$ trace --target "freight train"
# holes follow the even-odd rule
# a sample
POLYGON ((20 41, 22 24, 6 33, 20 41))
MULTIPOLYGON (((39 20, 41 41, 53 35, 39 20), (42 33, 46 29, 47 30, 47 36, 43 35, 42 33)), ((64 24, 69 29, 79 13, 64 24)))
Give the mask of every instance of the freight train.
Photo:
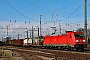
POLYGON ((77 32, 69 31, 65 34, 54 36, 46 35, 43 37, 38 37, 34 39, 24 39, 12 40, 8 40, 9 42, 8 43, 9 45, 22 46, 26 46, 31 47, 29 46, 37 47, 50 48, 64 49, 70 50, 73 49, 80 50, 78 49, 85 50, 83 49, 87 47, 86 41, 84 35, 84 33, 82 32, 77 32))

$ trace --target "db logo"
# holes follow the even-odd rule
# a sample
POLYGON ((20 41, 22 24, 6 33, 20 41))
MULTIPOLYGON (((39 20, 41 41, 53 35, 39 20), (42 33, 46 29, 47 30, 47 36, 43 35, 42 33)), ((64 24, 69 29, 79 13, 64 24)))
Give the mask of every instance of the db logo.
POLYGON ((56 39, 55 40, 56 42, 56 39))

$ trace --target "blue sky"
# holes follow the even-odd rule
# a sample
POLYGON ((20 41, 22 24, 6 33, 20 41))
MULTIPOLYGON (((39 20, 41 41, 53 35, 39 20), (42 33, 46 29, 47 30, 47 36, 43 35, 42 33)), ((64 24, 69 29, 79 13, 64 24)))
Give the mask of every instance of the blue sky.
MULTIPOLYGON (((71 29, 76 29, 78 27, 78 28, 83 27, 84 15, 84 0, 0 0, 0 27, 3 28, 1 27, 5 28, 10 25, 10 28, 9 26, 11 33, 10 31, 11 35, 14 30, 13 29, 13 28, 17 28, 16 29, 20 27, 20 28, 23 27, 21 28, 25 27, 26 28, 27 26, 28 30, 30 28, 31 30, 31 26, 37 26, 39 27, 40 16, 38 15, 42 14, 43 15, 42 18, 42 30, 46 28, 47 29, 49 29, 51 25, 52 26, 57 26, 57 29, 59 29, 58 26, 59 28, 58 24, 61 23, 62 27, 63 30, 67 30, 68 29, 72 26, 72 27, 76 27, 71 29), (80 25, 81 26, 77 26, 77 24, 79 25, 80 23, 80 25), (76 24, 71 24, 71 23, 75 23, 76 24), (65 28, 67 27, 67 29, 63 29, 65 28), (69 24, 69 26, 66 25, 69 24), (76 22, 81 22, 79 23, 76 22), (26 20, 26 24, 25 22, 26 20), (29 22, 30 20, 30 24, 29 22)), ((90 20, 90 16, 89 18, 90 14, 89 10, 90 8, 90 0, 87 0, 87 20, 89 20, 90 20)), ((1 29, 0 31, 6 32, 6 30, 4 28, 3 30, 1 29), (3 31, 4 29, 5 31, 3 31)), ((89 21, 88 22, 88 27, 89 25, 89 21)), ((2 35, 5 35, 3 32, 2 35)), ((24 30, 23 28, 22 33, 24 30)))

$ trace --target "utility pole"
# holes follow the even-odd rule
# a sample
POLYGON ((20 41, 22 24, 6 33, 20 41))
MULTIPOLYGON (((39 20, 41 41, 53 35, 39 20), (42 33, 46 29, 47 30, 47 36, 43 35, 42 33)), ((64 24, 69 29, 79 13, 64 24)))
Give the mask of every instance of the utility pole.
POLYGON ((33 25, 32 27, 32 46, 33 44, 33 25))
POLYGON ((18 41, 19 39, 19 33, 18 35, 18 41))
POLYGON ((7 27, 7 37, 8 35, 8 25, 7 27))
POLYGON ((86 41, 86 42, 88 46, 87 34, 87 0, 84 0, 84 29, 86 41))
POLYGON ((4 42, 3 39, 3 35, 2 38, 2 42, 4 42))
POLYGON ((40 17, 40 37, 41 35, 41 16, 43 15, 39 15, 40 17))
POLYGON ((30 31, 30 39, 31 37, 31 29, 30 31))
POLYGON ((60 33, 61 35, 61 26, 59 22, 59 25, 60 33))
POLYGON ((27 32, 27 46, 28 44, 28 39, 29 41, 28 34, 28 29, 27 32))
POLYGON ((38 28, 38 38, 39 36, 39 26, 38 28))
POLYGON ((38 46, 39 44, 39 26, 38 28, 38 46))
POLYGON ((14 41, 14 37, 13 35, 13 39, 14 41))
POLYGON ((28 29, 27 31, 27 40, 28 38, 28 29))

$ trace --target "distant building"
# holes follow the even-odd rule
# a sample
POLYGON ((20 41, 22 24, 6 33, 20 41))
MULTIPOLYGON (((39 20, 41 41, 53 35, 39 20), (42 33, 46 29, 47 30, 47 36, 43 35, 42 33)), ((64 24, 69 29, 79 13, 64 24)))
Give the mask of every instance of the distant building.
POLYGON ((4 36, 4 42, 5 44, 9 42, 7 41, 12 39, 11 38, 10 36, 6 36, 5 38, 4 36))

